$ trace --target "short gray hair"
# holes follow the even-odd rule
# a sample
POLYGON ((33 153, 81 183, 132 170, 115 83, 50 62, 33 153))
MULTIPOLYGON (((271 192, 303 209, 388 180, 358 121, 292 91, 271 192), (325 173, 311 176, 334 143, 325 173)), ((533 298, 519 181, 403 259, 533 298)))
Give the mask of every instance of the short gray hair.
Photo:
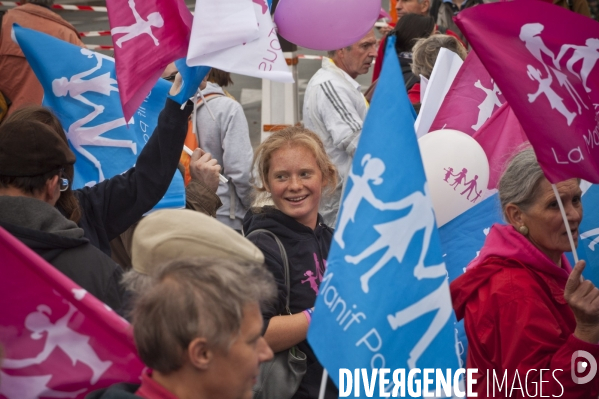
POLYGON ((276 287, 272 276, 263 265, 252 263, 213 258, 193 258, 184 260, 178 260, 164 265, 157 271, 154 284, 149 290, 140 294, 133 309, 133 331, 136 344, 140 357, 146 366, 166 374, 180 369, 183 365, 185 353, 191 341, 198 337, 204 337, 212 348, 228 349, 240 331, 244 307, 255 302, 262 306, 272 302, 276 295, 276 287))
POLYGON ((412 72, 417 76, 421 75, 428 79, 431 74, 438 55, 441 48, 446 48, 456 53, 463 60, 467 57, 467 50, 455 37, 441 34, 434 34, 427 38, 420 39, 413 45, 412 64, 412 72))
POLYGON ((537 190, 539 185, 545 177, 532 148, 526 148, 515 155, 509 163, 498 184, 499 197, 504 217, 507 221, 506 208, 509 203, 516 205, 525 212, 533 205, 537 198, 537 190))
POLYGON ((151 276, 139 272, 133 269, 131 269, 124 273, 121 280, 121 284, 126 290, 131 292, 134 296, 138 296, 139 294, 148 290, 152 286, 154 281, 151 276))
MULTIPOLYGON (((328 58, 332 58, 335 57, 337 51, 341 50, 339 49, 335 49, 337 50, 331 50, 327 51, 327 54, 328 58)), ((349 45, 351 46, 347 46, 344 48, 348 51, 351 51, 353 45, 349 45)))

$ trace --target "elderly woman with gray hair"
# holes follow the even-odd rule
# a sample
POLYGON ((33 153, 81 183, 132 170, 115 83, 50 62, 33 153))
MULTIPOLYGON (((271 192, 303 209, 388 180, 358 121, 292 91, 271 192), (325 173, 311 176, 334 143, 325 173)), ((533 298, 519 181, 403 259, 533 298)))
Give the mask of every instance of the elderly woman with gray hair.
MULTIPOLYGON (((458 319, 464 319, 468 343, 467 368, 477 368, 475 389, 479 397, 533 397, 541 395, 569 398, 597 398, 599 391, 596 362, 599 352, 599 290, 589 280, 583 281, 581 274, 586 264, 581 260, 572 268, 564 255, 570 248, 566 228, 552 187, 544 175, 531 148, 518 153, 510 162, 499 183, 499 198, 507 225, 494 224, 479 255, 469 266, 465 274, 455 280, 451 285, 453 304, 458 319), (502 380, 507 377, 507 384, 502 380)), ((582 216, 581 191, 578 179, 569 179, 556 185, 565 209, 570 230, 576 243, 582 216)))
MULTIPOLYGON (((418 77, 422 76, 429 80, 441 48, 445 48, 457 54, 464 61, 467 55, 467 50, 456 37, 442 34, 435 34, 427 38, 419 39, 414 45, 412 51, 412 62, 411 69, 413 74, 418 77)), ((420 108, 420 100, 421 94, 420 87, 420 83, 415 83, 408 91, 408 96, 416 111, 419 112, 420 108)))

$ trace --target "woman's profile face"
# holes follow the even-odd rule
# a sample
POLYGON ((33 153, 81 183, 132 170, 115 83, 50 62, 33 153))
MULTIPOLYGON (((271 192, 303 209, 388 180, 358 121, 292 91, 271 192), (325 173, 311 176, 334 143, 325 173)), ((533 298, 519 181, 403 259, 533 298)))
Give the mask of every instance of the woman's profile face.
POLYGON ((323 175, 312 152, 304 146, 286 146, 275 151, 271 154, 270 166, 267 178, 268 180, 267 189, 271 194, 274 203, 279 210, 302 224, 314 229, 317 221, 318 209, 322 191, 326 183, 323 179, 323 175))
MULTIPOLYGON (((537 190, 537 198, 533 205, 527 211, 523 213, 522 220, 529 230, 528 239, 539 249, 557 263, 564 252, 571 251, 566 228, 557 201, 550 183, 544 177, 537 190)), ((571 179, 556 184, 557 188, 563 203, 575 245, 577 244, 579 232, 578 230, 583 214, 581 199, 582 192, 576 179, 571 179)))

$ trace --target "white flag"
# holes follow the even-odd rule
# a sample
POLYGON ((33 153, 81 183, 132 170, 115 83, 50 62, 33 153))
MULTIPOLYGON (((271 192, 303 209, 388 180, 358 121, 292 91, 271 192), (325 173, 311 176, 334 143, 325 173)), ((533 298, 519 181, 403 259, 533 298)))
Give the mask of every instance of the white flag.
MULTIPOLYGON (((267 5, 266 0, 247 0, 253 7, 253 13, 249 13, 244 16, 246 25, 249 20, 257 21, 259 32, 258 39, 242 43, 205 54, 201 53, 206 47, 205 38, 195 35, 196 21, 194 21, 192 34, 187 57, 187 65, 192 66, 209 66, 229 72, 287 83, 291 83, 294 81, 290 70, 285 61, 273 22, 267 5)), ((203 15, 202 19, 212 19, 214 27, 209 31, 204 30, 204 27, 198 26, 203 31, 205 35, 209 34, 212 41, 217 40, 222 33, 230 30, 231 26, 215 19, 219 16, 203 15)), ((208 0, 198 0, 198 4, 202 2, 208 2, 208 0)), ((200 11, 196 10, 196 18, 200 11)))
POLYGON ((437 58, 426 89, 419 114, 415 122, 415 128, 417 137, 421 137, 428 132, 453 81, 464 61, 454 52, 445 48, 441 48, 437 58))
POLYGON ((193 53, 195 57, 225 49, 255 40, 259 37, 259 29, 252 0, 229 0, 225 1, 203 0, 196 0, 196 6, 191 35, 193 45, 193 53))

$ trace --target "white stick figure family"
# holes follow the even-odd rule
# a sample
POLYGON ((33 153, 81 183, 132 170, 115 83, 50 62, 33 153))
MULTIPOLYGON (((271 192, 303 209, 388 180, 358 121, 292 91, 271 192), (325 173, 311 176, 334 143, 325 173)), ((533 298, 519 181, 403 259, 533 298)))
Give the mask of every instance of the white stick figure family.
MULTIPOLYGON (((369 183, 379 185, 383 183, 382 176, 385 170, 385 162, 368 154, 362 160, 363 172, 361 176, 350 172, 349 176, 353 185, 343 201, 339 222, 334 238, 341 248, 345 248, 344 233, 350 221, 354 222, 358 208, 363 199, 373 207, 381 211, 410 209, 408 213, 394 220, 372 226, 379 234, 379 238, 357 255, 346 255, 344 258, 347 263, 358 265, 363 261, 383 249, 384 253, 373 266, 360 277, 361 290, 365 293, 370 292, 369 281, 394 258, 401 264, 408 249, 417 232, 424 230, 424 234, 417 264, 412 271, 417 280, 442 278, 447 276, 445 264, 426 265, 425 261, 435 224, 435 218, 427 184, 425 183, 422 191, 416 191, 400 200, 386 203, 377 199, 369 183)), ((446 298, 450 294, 446 277, 439 287, 415 303, 393 315, 387 316, 390 327, 394 330, 430 312, 436 312, 435 317, 421 338, 410 352, 408 365, 414 368, 417 361, 448 321, 452 312, 451 301, 446 298)))
POLYGON ((128 5, 132 12, 135 19, 135 23, 129 26, 116 27, 111 29, 112 36, 124 34, 116 40, 115 43, 119 48, 122 48, 123 43, 130 40, 145 34, 149 35, 152 39, 155 46, 159 46, 159 40, 154 35, 152 31, 152 27, 161 28, 164 26, 164 20, 159 12, 153 12, 147 15, 147 19, 142 18, 135 6, 135 0, 129 0, 128 5))
POLYGON ((453 174, 454 170, 450 167, 444 169, 446 172, 445 176, 444 181, 448 183, 451 177, 455 177, 454 182, 449 185, 454 188, 454 192, 458 186, 462 184, 467 188, 459 194, 463 195, 467 193, 466 199, 473 203, 474 203, 482 196, 483 190, 478 191, 477 183, 478 179, 478 175, 475 175, 473 179, 467 182, 466 183, 468 170, 464 168, 459 172, 457 174, 453 174), (477 195, 470 201, 470 196, 473 192, 477 195))
MULTIPOLYGON (((587 94, 593 90, 588 86, 588 77, 599 59, 599 38, 588 38, 584 45, 563 44, 557 56, 547 47, 541 36, 545 26, 539 23, 530 23, 522 26, 519 37, 529 52, 543 67, 545 74, 539 69, 531 65, 527 65, 527 74, 529 78, 539 84, 537 91, 528 95, 528 101, 533 104, 542 93, 547 99, 551 108, 557 111, 565 117, 569 127, 577 115, 581 114, 583 108, 588 109, 587 105, 563 72, 560 63, 567 53, 571 53, 570 59, 566 63, 566 69, 573 75, 580 79, 587 94), (568 109, 562 97, 554 88, 556 81, 564 89, 574 102, 576 106, 576 112, 568 109), (550 62, 551 66, 547 64, 546 60, 550 62), (580 63, 580 67, 574 67, 580 63)), ((559 90, 563 94, 563 90, 559 90)))
POLYGON ((94 93, 109 97, 112 92, 118 92, 117 81, 110 77, 110 72, 95 76, 88 79, 84 79, 101 69, 103 65, 103 61, 114 62, 111 58, 91 51, 87 49, 81 49, 81 54, 89 59, 96 58, 96 65, 90 69, 76 74, 69 78, 63 77, 56 79, 52 82, 52 90, 54 95, 58 97, 64 97, 68 96, 93 109, 90 113, 70 125, 66 131, 66 135, 75 150, 89 160, 98 171, 98 181, 103 181, 104 177, 101 162, 83 146, 96 146, 129 148, 133 154, 137 154, 137 144, 130 140, 124 140, 101 137, 104 133, 127 124, 124 118, 121 118, 91 126, 87 125, 104 112, 104 106, 96 104, 83 95, 87 93, 94 93))
MULTIPOLYGON (((86 365, 92 372, 90 383, 95 384, 106 371, 112 366, 112 361, 102 361, 89 343, 90 337, 71 329, 68 324, 78 310, 68 301, 69 309, 65 315, 53 323, 49 317, 53 312, 48 305, 39 305, 36 310, 25 317, 25 326, 31 333, 30 337, 35 340, 44 339, 44 347, 35 357, 19 359, 4 358, 2 366, 5 370, 20 369, 35 365, 39 365, 45 361, 59 348, 71 361, 73 366, 79 363, 86 365)), ((1 392, 10 398, 17 397, 75 397, 85 390, 70 392, 55 391, 48 388, 47 384, 52 377, 51 375, 37 376, 13 376, 3 373, 2 378, 2 387, 1 392), (13 389, 20 390, 20 396, 12 396, 13 389), (23 389, 30 391, 33 395, 24 395, 23 389)))
POLYGON ((492 80, 493 88, 487 88, 483 86, 480 80, 478 80, 474 83, 474 87, 475 87, 481 90, 485 93, 485 97, 479 106, 478 105, 479 111, 478 116, 477 123, 471 126, 474 131, 478 130, 491 116, 495 107, 500 107, 502 104, 498 96, 502 94, 496 84, 492 80))

